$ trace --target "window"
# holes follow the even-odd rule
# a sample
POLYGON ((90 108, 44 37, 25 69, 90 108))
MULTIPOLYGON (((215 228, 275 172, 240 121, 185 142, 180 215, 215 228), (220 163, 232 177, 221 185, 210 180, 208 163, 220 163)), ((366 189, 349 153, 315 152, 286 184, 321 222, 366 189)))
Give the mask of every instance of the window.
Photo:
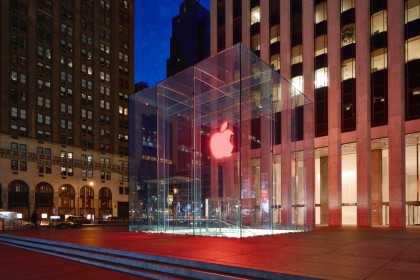
POLYGON ((18 76, 17 71, 13 71, 12 69, 11 74, 11 80, 13 81, 17 81, 18 80, 18 76))
POLYGON ((350 9, 354 8, 354 0, 341 0, 341 12, 343 12, 350 9))
POLYGON ((327 20, 327 2, 325 1, 316 5, 315 10, 315 24, 316 24, 323 21, 327 20))
POLYGON ((420 59, 420 36, 416 36, 406 41, 405 48, 405 53, 406 53, 405 57, 406 62, 408 62, 414 60, 420 59))
POLYGON ((11 107, 11 117, 13 118, 17 118, 18 114, 18 108, 16 107, 11 107))
POLYGON ((292 95, 296 95, 300 94, 303 90, 303 76, 298 76, 291 79, 291 83, 295 89, 297 89, 298 91, 293 92, 294 89, 292 87, 291 89, 291 93, 292 95))
POLYGON ((302 61, 302 45, 297 45, 292 48, 292 53, 291 62, 292 66, 294 64, 301 63, 302 61))
POLYGON ((388 11, 384 10, 372 15, 371 20, 371 34, 374 35, 382 32, 387 31, 387 12, 388 11))
POLYGON ((350 44, 355 43, 355 27, 353 23, 342 27, 341 32, 341 45, 342 47, 350 44))
POLYGON ((18 161, 16 160, 11 160, 11 170, 17 171, 18 169, 18 161))
POLYGON ((315 89, 316 89, 329 86, 328 85, 328 72, 326 67, 324 68, 322 68, 315 71, 315 89))
POLYGON ((406 0, 405 15, 405 23, 407 23, 415 20, 420 18, 420 0, 406 0))
POLYGON ((342 81, 354 78, 356 78, 355 64, 355 60, 354 58, 342 62, 341 69, 341 77, 342 81))
POLYGON ((260 7, 258 6, 254 8, 251 11, 251 25, 256 24, 254 23, 259 23, 260 21, 260 7))
POLYGON ((382 48, 374 51, 371 54, 371 71, 372 73, 387 68, 387 50, 386 48, 382 48))
POLYGON ((320 55, 328 53, 327 52, 327 35, 323 35, 315 38, 315 57, 320 55))

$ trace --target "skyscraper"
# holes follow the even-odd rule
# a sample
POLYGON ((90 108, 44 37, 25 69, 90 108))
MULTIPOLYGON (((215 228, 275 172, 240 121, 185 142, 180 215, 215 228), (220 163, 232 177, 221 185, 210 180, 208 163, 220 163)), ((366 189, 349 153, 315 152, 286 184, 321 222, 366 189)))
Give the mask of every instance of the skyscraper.
MULTIPOLYGON (((420 2, 416 0, 395 1, 377 0, 366 1, 342 0, 253 0, 249 1, 233 0, 211 0, 211 56, 241 41, 279 72, 314 102, 314 111, 301 111, 296 123, 298 128, 293 140, 298 149, 314 148, 314 163, 303 170, 308 176, 304 185, 305 191, 313 193, 313 200, 303 202, 299 207, 314 208, 315 223, 336 226, 351 224, 360 226, 385 225, 400 227, 420 223, 419 174, 420 98, 420 2), (305 142, 303 137, 306 133, 316 136, 312 143, 305 142)), ((289 164, 281 155, 281 138, 277 147, 278 164, 283 166, 289 164)), ((282 181, 280 188, 287 188, 287 182, 282 181)), ((275 130, 282 131, 282 127, 278 125, 275 130)))
POLYGON ((205 8, 196 0, 184 0, 179 9, 179 15, 172 18, 172 35, 170 41, 170 57, 167 61, 167 77, 171 76, 193 65, 209 56, 210 38, 210 12, 205 8))
POLYGON ((25 220, 33 209, 40 217, 42 213, 49 215, 87 215, 100 219, 110 216, 128 217, 128 97, 133 91, 133 28, 134 7, 133 0, 110 1, 106 0, 70 0, 62 1, 40 0, 7 0, 0 3, 1 13, 1 69, 0 162, 3 167, 0 173, 1 207, 22 213, 25 220))

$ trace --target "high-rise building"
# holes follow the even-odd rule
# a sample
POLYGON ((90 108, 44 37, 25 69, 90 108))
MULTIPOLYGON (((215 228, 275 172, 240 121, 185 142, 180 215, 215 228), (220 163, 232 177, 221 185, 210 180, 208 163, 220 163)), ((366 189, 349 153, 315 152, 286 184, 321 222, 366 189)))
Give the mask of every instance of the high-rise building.
POLYGON ((0 208, 21 212, 24 220, 34 210, 40 215, 86 215, 99 220, 110 216, 128 217, 128 96, 134 91, 133 80, 133 42, 134 0, 128 0, 69 0, 63 1, 41 0, 8 0, 0 2, 2 16, 0 21, 1 55, 1 74, 0 161, 2 168, 0 172, 0 208))
POLYGON ((198 0, 184 0, 179 9, 179 15, 172 18, 172 35, 170 41, 170 57, 167 61, 167 77, 171 76, 187 68, 208 57, 210 52, 210 12, 200 4, 198 0))
MULTIPOLYGON (((211 0, 211 56, 239 42, 245 44, 314 102, 314 110, 301 110, 296 120, 298 129, 292 140, 298 149, 314 148, 313 164, 306 165, 305 191, 313 193, 313 200, 306 201, 298 207, 315 207, 315 224, 327 224, 331 226, 350 224, 361 226, 384 225, 399 227, 420 223, 419 167, 420 123, 420 0, 391 0, 253 0, 249 1, 233 0, 211 0), (304 141, 304 134, 313 134, 316 139, 312 142, 304 141)), ((277 150, 280 165, 291 164, 281 156, 284 134, 280 133, 277 150)), ((283 131, 279 120, 276 130, 283 131)), ((292 175, 281 172, 281 176, 292 175)), ((283 188, 287 182, 281 182, 283 188)))

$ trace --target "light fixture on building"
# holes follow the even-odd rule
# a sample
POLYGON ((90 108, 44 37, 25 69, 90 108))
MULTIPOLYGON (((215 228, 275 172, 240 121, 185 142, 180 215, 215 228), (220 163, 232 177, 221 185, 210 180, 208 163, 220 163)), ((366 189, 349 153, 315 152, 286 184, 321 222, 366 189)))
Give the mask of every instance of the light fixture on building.
POLYGON ((420 95, 420 88, 416 88, 412 90, 412 95, 420 95))

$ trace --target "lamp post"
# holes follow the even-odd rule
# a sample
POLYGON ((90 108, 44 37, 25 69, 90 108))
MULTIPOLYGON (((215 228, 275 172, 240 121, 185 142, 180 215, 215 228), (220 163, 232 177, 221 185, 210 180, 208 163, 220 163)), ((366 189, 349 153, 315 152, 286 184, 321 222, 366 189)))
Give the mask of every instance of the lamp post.
MULTIPOLYGON (((86 204, 87 206, 87 186, 85 186, 85 190, 84 199, 85 200, 84 203, 84 214, 87 219, 86 204)), ((92 187, 94 184, 95 183, 91 182, 88 184, 92 187)))

